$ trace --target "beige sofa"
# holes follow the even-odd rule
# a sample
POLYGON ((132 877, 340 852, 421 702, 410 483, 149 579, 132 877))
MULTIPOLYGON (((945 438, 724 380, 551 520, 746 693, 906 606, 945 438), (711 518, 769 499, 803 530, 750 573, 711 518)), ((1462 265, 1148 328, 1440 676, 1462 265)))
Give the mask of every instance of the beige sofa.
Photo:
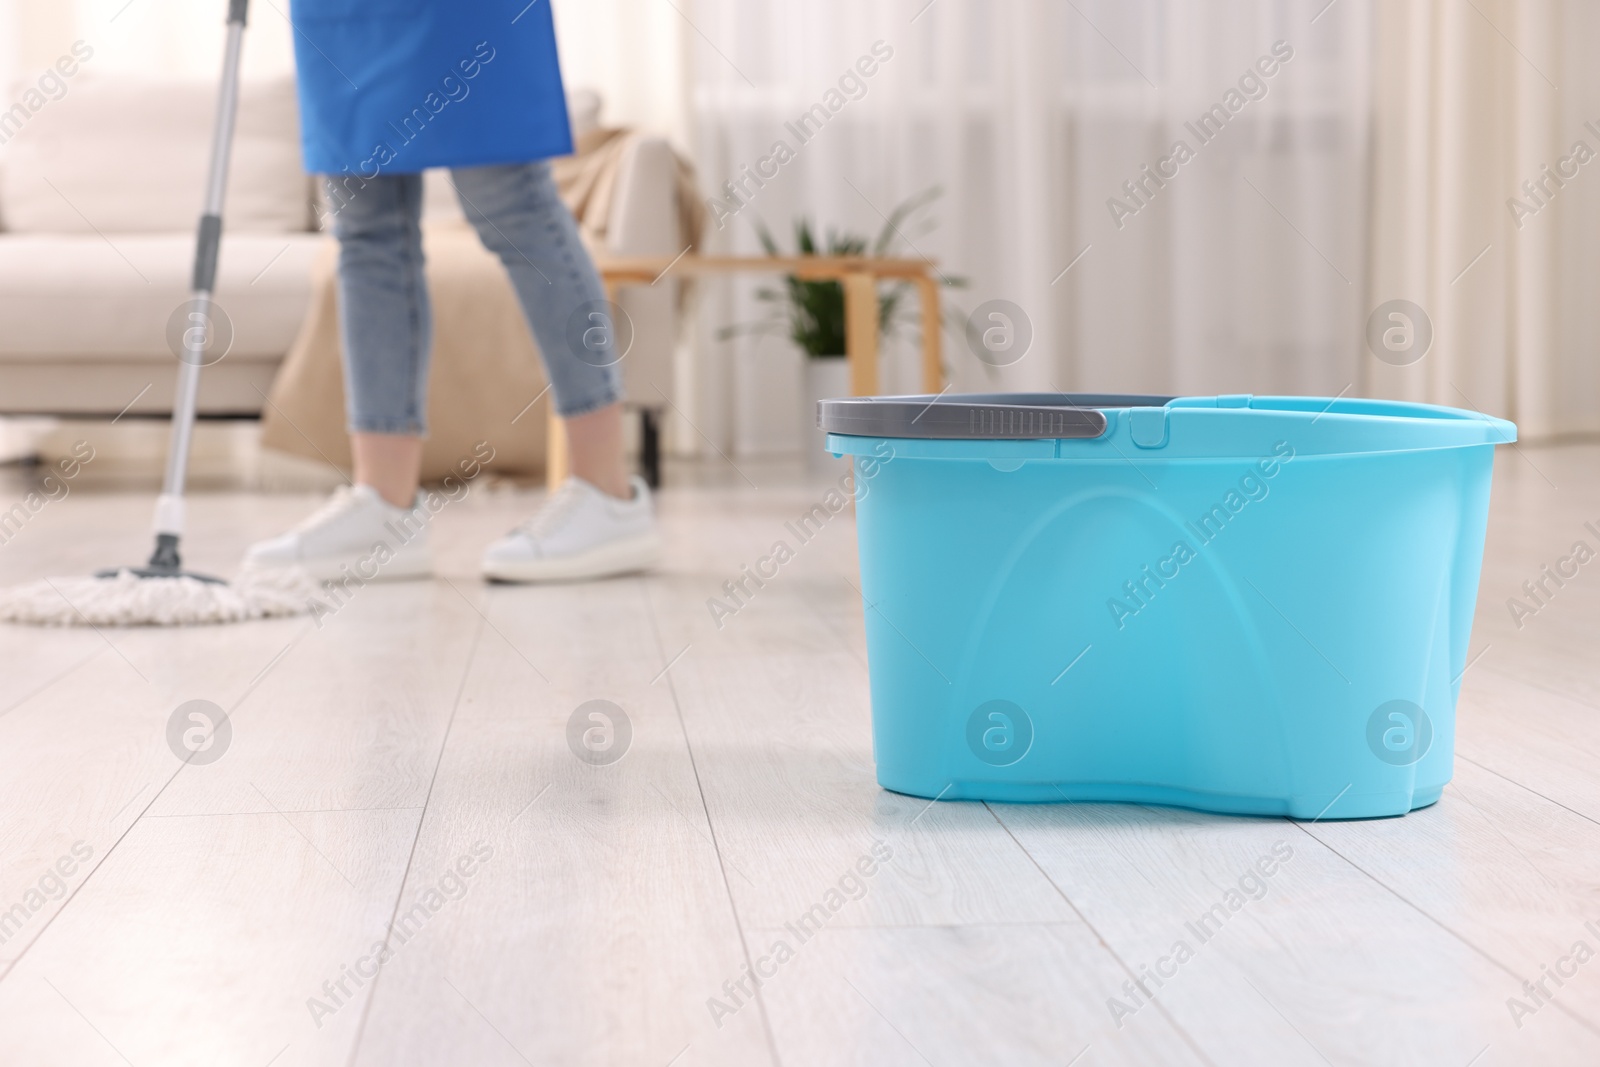
MULTIPOLYGON (((187 298, 196 225, 208 155, 214 91, 196 83, 134 81, 82 72, 64 97, 41 108, 5 147, 0 164, 0 409, 3 413, 115 414, 131 403, 133 412, 168 412, 177 364, 166 338, 168 318, 187 298)), ((217 296, 234 324, 235 339, 228 356, 204 375, 199 403, 205 413, 257 412, 278 363, 295 336, 309 297, 309 266, 323 237, 312 229, 311 184, 300 168, 292 82, 249 85, 240 108, 217 296)))
MULTIPOLYGON (((177 365, 169 335, 173 314, 187 299, 196 221, 207 162, 215 89, 209 83, 141 80, 83 72, 62 99, 49 102, 0 150, 0 413, 65 415, 168 414, 177 365)), ((293 83, 283 79, 244 85, 230 175, 216 299, 231 321, 234 338, 228 355, 203 374, 199 402, 202 415, 257 416, 285 354, 294 342, 311 300, 312 264, 329 238, 316 230, 312 183, 301 170, 293 83)), ((618 168, 603 251, 616 255, 674 255, 680 250, 673 155, 664 140, 636 137, 618 168)), ((637 341, 624 368, 633 400, 659 404, 656 387, 670 382, 677 310, 669 292, 643 291, 621 297, 635 323, 637 341)), ((597 126, 599 97, 579 89, 569 99, 577 132, 597 126)), ((428 216, 460 214, 447 185, 429 174, 428 216)))

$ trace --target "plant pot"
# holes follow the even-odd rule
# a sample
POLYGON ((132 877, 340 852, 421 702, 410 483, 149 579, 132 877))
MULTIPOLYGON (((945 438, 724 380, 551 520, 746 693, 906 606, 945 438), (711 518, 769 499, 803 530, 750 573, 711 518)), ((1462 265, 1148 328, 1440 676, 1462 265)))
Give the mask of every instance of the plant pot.
POLYGON ((850 461, 837 458, 825 451, 826 434, 817 427, 817 407, 820 400, 851 396, 849 361, 843 357, 807 357, 804 362, 801 396, 801 440, 805 469, 812 474, 831 474, 837 471, 842 473, 850 461))

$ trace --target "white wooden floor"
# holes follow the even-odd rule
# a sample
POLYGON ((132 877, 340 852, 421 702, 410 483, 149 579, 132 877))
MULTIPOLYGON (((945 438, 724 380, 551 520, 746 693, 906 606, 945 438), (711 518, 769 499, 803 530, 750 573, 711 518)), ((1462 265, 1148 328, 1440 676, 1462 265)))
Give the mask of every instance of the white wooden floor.
MULTIPOLYGON (((1600 1063, 1600 891, 1600 561, 1588 565, 1518 630, 1505 602, 1579 539, 1599 548, 1600 446, 1502 449, 1471 666, 1464 679, 1456 776, 1439 805, 1397 820, 1308 824, 1131 806, 928 804, 879 790, 872 774, 865 653, 850 520, 834 523, 719 631, 704 604, 820 493, 772 470, 713 473, 662 494, 670 562, 655 576, 556 588, 484 587, 472 572, 477 548, 527 510, 531 496, 480 487, 439 517, 440 580, 365 589, 319 628, 306 619, 169 632, 0 630, 0 903, 0 1065, 372 1065, 1029 1064, 1496 1065, 1600 1063), (182 764, 166 741, 169 715, 194 698, 231 711, 232 740, 216 762, 182 764), (614 701, 632 725, 621 760, 591 766, 568 747, 568 719, 588 700, 614 701), (1202 945, 1185 929, 1274 846, 1292 853, 1256 900, 1202 945), (1119 1027, 1109 1006, 1182 938, 1196 953, 1119 1027), (750 999, 732 986, 781 939, 795 950, 750 999), (842 884, 853 894, 805 941, 788 928, 842 884), (407 934, 380 968, 369 954, 396 919, 407 934), (851 879, 874 845, 891 857, 851 879)), ((48 505, 0 551, 0 583, 79 572, 144 554, 150 496, 79 491, 48 505)), ((192 564, 226 573, 246 541, 289 524, 312 498, 218 493, 193 501, 192 564)), ((0 505, 26 491, 16 472, 0 479, 0 505)))

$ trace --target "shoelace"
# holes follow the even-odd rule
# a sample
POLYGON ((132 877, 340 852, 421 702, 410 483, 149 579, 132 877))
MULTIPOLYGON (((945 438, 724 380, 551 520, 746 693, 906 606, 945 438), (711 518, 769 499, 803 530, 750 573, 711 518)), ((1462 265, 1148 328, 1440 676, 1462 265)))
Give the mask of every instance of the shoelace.
POLYGON ((559 525, 583 500, 586 494, 576 481, 565 481, 535 514, 514 528, 512 532, 521 534, 535 541, 559 525))

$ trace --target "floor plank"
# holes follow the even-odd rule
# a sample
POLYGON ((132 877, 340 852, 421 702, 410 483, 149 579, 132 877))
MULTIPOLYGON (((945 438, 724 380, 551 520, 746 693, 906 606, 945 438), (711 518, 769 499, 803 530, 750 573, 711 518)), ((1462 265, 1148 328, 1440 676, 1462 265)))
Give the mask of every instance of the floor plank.
MULTIPOLYGON (((9 814, 0 824, 0 907, 29 902, 28 891, 55 871, 73 870, 59 896, 53 883, 21 927, 0 927, 0 965, 17 960, 120 839, 172 783, 187 774, 198 777, 214 767, 187 767, 168 743, 168 722, 180 704, 195 698, 210 698, 226 710, 247 695, 252 674, 268 663, 296 626, 290 622, 268 622, 196 631, 180 640, 158 631, 119 631, 104 639, 114 644, 0 717, 0 808, 9 814), (92 857, 81 863, 71 861, 75 844, 92 857)), ((68 647, 79 648, 77 630, 52 633, 68 647)), ((22 644, 38 640, 38 631, 24 631, 22 644)))
POLYGON ((306 1002, 361 957, 384 930, 418 820, 416 812, 322 812, 287 817, 272 813, 141 820, 46 933, 0 985, 0 1024, 7 1062, 45 1067, 91 1067, 101 1064, 213 1065, 217 1063, 335 1066, 346 1062, 357 1028, 360 1008, 348 1002, 314 1025, 306 1002))
MULTIPOLYGON (((1132 972, 1146 979, 1151 999, 1108 984, 1100 993, 1100 1004, 1130 1027, 1144 1026, 1161 1004, 1214 1062, 1233 1064, 1337 1063, 1341 1064, 1464 1063, 1504 1036, 1505 998, 1516 990, 1507 974, 1317 839, 1345 827, 1387 827, 1419 817, 1370 823, 1299 825, 1281 820, 1233 819, 1170 810, 1099 806, 995 806, 996 811, 1132 972), (1226 903, 1229 889, 1236 891, 1237 911, 1226 903)), ((1541 1051, 1569 1050, 1572 1063, 1589 1054, 1594 1035, 1572 1018, 1551 1012, 1541 1051)))
POLYGON ((621 580, 584 586, 492 590, 485 594, 486 631, 446 747, 401 901, 402 909, 479 841, 494 854, 472 879, 470 895, 429 927, 428 934, 382 972, 356 1063, 369 1064, 618 1063, 745 1064, 770 1062, 766 1023, 758 1006, 719 1029, 711 1025, 705 1000, 746 964, 742 934, 729 905, 727 875, 713 840, 675 707, 665 686, 651 686, 660 660, 640 582, 621 580), (630 722, 631 740, 618 761, 597 767, 579 759, 569 745, 569 724, 581 704, 610 700, 630 722))
POLYGON ((233 713, 233 741, 225 762, 210 766, 227 772, 182 775, 148 813, 151 818, 204 813, 342 809, 421 808, 467 656, 479 628, 479 619, 470 602, 444 582, 403 582, 359 588, 335 614, 300 621, 250 700, 233 713))

